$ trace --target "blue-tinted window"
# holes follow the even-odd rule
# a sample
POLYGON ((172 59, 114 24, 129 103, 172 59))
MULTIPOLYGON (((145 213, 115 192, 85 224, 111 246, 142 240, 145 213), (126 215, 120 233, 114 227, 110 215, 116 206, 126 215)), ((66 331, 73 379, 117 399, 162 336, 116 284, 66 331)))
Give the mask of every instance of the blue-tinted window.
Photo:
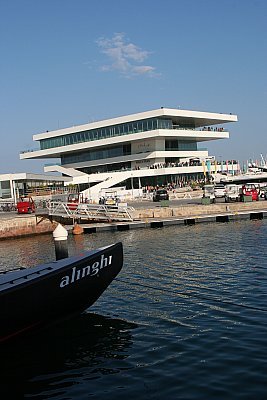
POLYGON ((89 141, 93 141, 121 135, 129 134, 151 130, 160 129, 172 129, 172 120, 170 119, 151 118, 149 119, 137 121, 111 126, 69 134, 60 136, 61 137, 44 139, 40 140, 40 150, 51 148, 64 146, 89 141))
POLYGON ((131 146, 132 145, 128 144, 127 145, 123 145, 110 147, 106 149, 94 150, 89 151, 87 150, 82 152, 62 155, 61 160, 61 164, 63 165, 88 161, 110 158, 123 156, 131 154, 131 146))

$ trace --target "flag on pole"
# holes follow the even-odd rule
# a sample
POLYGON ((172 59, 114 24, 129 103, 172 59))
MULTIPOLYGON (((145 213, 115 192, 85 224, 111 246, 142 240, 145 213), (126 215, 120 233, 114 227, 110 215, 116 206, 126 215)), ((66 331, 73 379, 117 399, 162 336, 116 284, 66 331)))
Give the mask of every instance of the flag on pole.
POLYGON ((208 159, 206 165, 207 163, 207 170, 209 174, 211 170, 211 161, 209 160, 208 159))
POLYGON ((205 162, 203 159, 202 163, 203 171, 205 178, 206 176, 206 170, 205 166, 205 162))

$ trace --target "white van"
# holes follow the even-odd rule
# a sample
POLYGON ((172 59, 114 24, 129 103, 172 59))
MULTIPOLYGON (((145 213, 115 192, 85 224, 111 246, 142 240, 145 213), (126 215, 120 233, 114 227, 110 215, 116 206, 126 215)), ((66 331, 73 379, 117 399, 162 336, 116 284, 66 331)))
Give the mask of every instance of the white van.
POLYGON ((227 184, 225 187, 225 202, 235 201, 239 201, 240 199, 240 185, 232 184, 227 184))
POLYGON ((217 183, 219 184, 215 184, 214 191, 215 198, 221 198, 225 197, 225 188, 224 184, 217 183))

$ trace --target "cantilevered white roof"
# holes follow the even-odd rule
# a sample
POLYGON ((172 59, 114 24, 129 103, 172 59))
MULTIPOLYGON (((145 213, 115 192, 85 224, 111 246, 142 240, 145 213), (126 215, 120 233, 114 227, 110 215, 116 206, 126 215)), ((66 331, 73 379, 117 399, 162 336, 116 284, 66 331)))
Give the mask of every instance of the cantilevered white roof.
POLYGON ((154 110, 108 119, 86 124, 71 127, 47 132, 34 135, 32 140, 38 141, 44 139, 60 136, 82 131, 95 129, 103 127, 126 123, 151 118, 164 117, 173 119, 177 124, 185 122, 185 121, 194 123, 195 127, 201 127, 226 123, 229 122, 237 122, 237 115, 195 111, 165 108, 164 107, 154 110))
POLYGON ((73 179, 70 177, 58 175, 52 175, 38 174, 22 172, 22 173, 2 174, 0 174, 0 181, 9 180, 17 181, 21 180, 25 180, 30 181, 30 180, 39 181, 46 181, 65 182, 69 182, 73 179))

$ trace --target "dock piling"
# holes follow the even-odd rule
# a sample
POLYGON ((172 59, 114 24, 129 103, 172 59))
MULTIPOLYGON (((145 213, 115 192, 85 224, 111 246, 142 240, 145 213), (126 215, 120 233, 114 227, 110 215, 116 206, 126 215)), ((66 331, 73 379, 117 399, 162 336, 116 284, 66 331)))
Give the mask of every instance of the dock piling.
POLYGON ((68 257, 68 246, 67 241, 68 233, 66 229, 60 224, 59 224, 53 232, 53 236, 55 245, 55 249, 56 259, 57 260, 63 259, 68 257))

